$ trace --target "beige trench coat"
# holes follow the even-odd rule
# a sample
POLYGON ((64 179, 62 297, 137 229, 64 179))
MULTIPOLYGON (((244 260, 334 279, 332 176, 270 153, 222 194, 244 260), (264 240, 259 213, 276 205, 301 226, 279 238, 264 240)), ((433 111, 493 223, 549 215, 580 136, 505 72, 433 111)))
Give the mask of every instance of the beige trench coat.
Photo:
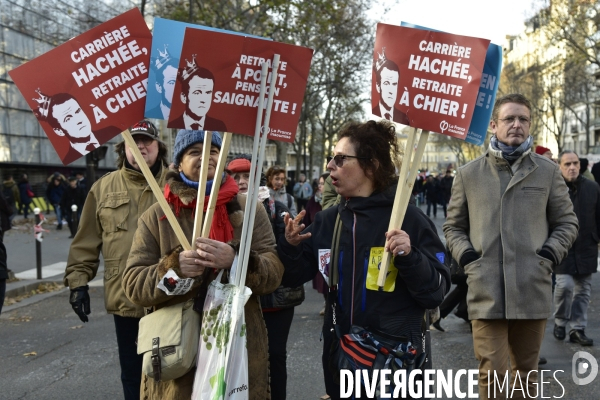
POLYGON ((523 155, 517 170, 513 172, 509 164, 490 149, 486 154, 460 168, 454 181, 447 219, 443 227, 449 249, 457 261, 467 250, 474 250, 481 258, 466 265, 465 270, 469 287, 467 299, 469 319, 547 319, 552 313, 552 303, 551 276, 553 261, 537 255, 543 247, 553 254, 555 261, 560 263, 577 237, 578 222, 568 195, 568 190, 557 164, 532 152, 523 155))

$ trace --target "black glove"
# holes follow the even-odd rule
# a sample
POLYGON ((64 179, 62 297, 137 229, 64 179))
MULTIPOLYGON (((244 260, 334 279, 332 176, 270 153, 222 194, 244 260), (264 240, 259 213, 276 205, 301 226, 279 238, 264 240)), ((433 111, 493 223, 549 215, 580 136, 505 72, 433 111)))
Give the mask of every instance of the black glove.
POLYGON ((88 322, 88 316, 91 312, 90 305, 90 299, 88 291, 90 286, 85 286, 79 287, 72 289, 69 301, 72 306, 74 311, 78 315, 82 322, 88 322))
POLYGON ((459 265, 463 268, 464 268, 464 266, 480 258, 479 254, 477 253, 473 250, 467 250, 461 257, 459 261, 459 265))
POLYGON ((539 252, 538 255, 547 259, 551 261, 555 264, 557 264, 557 263, 553 255, 547 248, 543 247, 539 252))

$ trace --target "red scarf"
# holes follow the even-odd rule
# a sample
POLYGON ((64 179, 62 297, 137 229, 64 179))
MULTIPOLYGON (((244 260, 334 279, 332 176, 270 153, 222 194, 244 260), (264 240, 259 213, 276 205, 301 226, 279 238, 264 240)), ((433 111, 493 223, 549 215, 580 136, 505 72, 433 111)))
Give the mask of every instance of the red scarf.
MULTIPOLYGON (((230 176, 226 176, 225 180, 222 184, 219 191, 212 223, 209 235, 209 238, 215 240, 226 243, 233 239, 234 235, 234 230, 228 216, 226 205, 238 193, 239 189, 236 183, 230 176)), ((192 216, 195 216, 196 203, 195 199, 188 204, 184 204, 178 196, 171 191, 168 182, 164 189, 164 195, 168 203, 173 205, 176 217, 179 217, 181 209, 185 208, 192 209, 192 216)), ((206 212, 210 196, 205 196, 204 203, 204 212, 206 212)), ((165 216, 160 219, 167 218, 165 216)))

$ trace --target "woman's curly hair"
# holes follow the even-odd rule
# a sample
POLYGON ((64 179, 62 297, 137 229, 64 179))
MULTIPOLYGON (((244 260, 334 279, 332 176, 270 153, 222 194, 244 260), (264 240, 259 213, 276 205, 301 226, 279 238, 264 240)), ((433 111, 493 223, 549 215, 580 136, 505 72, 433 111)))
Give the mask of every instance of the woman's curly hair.
POLYGON ((396 137, 396 132, 395 125, 385 120, 375 121, 371 120, 363 123, 351 122, 345 125, 338 135, 338 139, 347 138, 354 145, 356 152, 356 156, 361 158, 357 160, 365 173, 372 178, 375 191, 382 191, 393 183, 396 178, 396 162, 399 158, 400 150, 396 137))

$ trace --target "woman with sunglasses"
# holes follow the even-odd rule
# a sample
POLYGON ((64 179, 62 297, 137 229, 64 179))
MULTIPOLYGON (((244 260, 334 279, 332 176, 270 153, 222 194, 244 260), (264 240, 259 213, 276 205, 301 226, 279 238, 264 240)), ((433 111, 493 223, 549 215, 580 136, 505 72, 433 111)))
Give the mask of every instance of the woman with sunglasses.
MULTIPOLYGON (((278 245, 278 254, 286 268, 283 284, 293 286, 309 281, 319 272, 319 262, 332 247, 337 216, 341 222, 341 232, 338 244, 338 292, 336 298, 328 297, 323 329, 324 344, 322 361, 327 392, 333 400, 339 398, 340 388, 333 378, 334 372, 329 369, 329 349, 337 337, 331 330, 333 325, 332 304, 336 300, 336 321, 342 335, 350 332, 351 326, 359 326, 382 334, 407 337, 420 355, 422 351, 422 323, 425 311, 439 306, 450 285, 449 269, 445 263, 445 249, 437 234, 434 224, 415 206, 409 205, 402 226, 388 231, 397 184, 396 167, 393 161, 398 159, 399 152, 394 125, 386 121, 370 121, 363 123, 350 123, 342 129, 332 158, 327 165, 333 184, 341 198, 341 203, 317 214, 312 224, 306 229, 302 223, 303 211, 294 219, 286 217, 286 233, 278 245), (394 254, 383 291, 377 285, 380 257, 388 239, 387 249, 394 254)), ((330 273, 333 265, 329 261, 330 273)))

